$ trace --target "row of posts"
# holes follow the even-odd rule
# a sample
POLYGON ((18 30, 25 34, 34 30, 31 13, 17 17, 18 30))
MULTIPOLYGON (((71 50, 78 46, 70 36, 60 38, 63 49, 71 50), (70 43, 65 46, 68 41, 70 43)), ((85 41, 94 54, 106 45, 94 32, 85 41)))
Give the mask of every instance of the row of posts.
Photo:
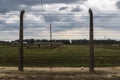
MULTIPOLYGON (((90 59, 89 71, 92 73, 94 73, 94 40, 93 27, 93 13, 91 9, 89 9, 89 11, 90 19, 89 17, 90 21, 89 19, 90 23, 89 26, 90 24, 90 28, 89 31, 90 29, 89 33, 90 31, 89 36, 89 45, 90 59)), ((26 10, 22 10, 20 13, 20 25, 19 38, 20 42, 19 40, 19 63, 18 70, 22 72, 25 70, 23 69, 24 67, 24 54, 23 41, 23 24, 24 20, 23 19, 25 11, 26 10)), ((52 28, 50 23, 50 33, 51 47, 53 46, 52 43, 52 28)))

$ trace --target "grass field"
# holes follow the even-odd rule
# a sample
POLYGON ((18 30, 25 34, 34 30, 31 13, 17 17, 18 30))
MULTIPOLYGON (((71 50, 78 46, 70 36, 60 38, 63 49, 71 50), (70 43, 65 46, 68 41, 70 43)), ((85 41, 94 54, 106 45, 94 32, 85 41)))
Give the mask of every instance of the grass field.
MULTIPOLYGON (((89 66, 89 50, 88 46, 74 45, 63 45, 59 47, 51 49, 52 48, 28 48, 30 49, 24 48, 25 65, 25 66, 29 66, 44 67, 79 67, 83 66, 85 67, 89 66)), ((96 46, 95 49, 95 66, 120 66, 120 47, 101 46, 96 46)), ((18 64, 18 47, 4 46, 0 46, 0 66, 17 66, 18 64)))

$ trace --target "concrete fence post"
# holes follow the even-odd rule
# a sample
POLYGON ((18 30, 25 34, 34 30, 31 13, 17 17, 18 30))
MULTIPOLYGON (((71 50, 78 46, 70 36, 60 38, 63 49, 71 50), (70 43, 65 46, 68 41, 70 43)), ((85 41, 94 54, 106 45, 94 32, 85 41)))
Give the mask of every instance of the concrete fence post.
POLYGON ((21 10, 20 15, 20 24, 19 37, 19 63, 18 70, 22 72, 23 71, 24 61, 24 54, 23 41, 23 18, 25 11, 26 10, 21 10))
POLYGON ((92 73, 94 73, 94 36, 93 23, 93 14, 92 9, 89 9, 90 21, 90 25, 89 23, 90 27, 89 38, 89 42, 90 56, 90 62, 89 71, 92 73))
POLYGON ((51 48, 53 47, 52 35, 52 25, 50 23, 50 36, 51 48))

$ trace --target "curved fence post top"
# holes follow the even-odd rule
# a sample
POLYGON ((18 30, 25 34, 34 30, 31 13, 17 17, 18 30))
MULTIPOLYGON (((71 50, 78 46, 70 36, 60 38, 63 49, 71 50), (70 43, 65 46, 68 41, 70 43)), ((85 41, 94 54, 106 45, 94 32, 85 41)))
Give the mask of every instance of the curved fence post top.
POLYGON ((21 12, 19 13, 24 14, 25 12, 25 10, 21 10, 21 12))
POLYGON ((89 13, 92 14, 93 12, 91 8, 89 8, 89 13))

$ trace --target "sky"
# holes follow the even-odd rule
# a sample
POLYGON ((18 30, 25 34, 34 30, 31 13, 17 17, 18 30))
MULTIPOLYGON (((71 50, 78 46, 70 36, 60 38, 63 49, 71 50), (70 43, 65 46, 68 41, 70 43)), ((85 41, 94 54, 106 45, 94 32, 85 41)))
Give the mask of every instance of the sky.
POLYGON ((89 39, 89 15, 88 11, 90 7, 93 11, 94 19, 94 39, 113 39, 120 40, 120 0, 0 0, 0 40, 4 40, 8 41, 15 40, 19 38, 19 19, 20 11, 24 9, 25 10, 24 21, 24 39, 32 39, 30 38, 39 39, 49 39, 49 27, 51 23, 52 27, 53 39, 89 39))

